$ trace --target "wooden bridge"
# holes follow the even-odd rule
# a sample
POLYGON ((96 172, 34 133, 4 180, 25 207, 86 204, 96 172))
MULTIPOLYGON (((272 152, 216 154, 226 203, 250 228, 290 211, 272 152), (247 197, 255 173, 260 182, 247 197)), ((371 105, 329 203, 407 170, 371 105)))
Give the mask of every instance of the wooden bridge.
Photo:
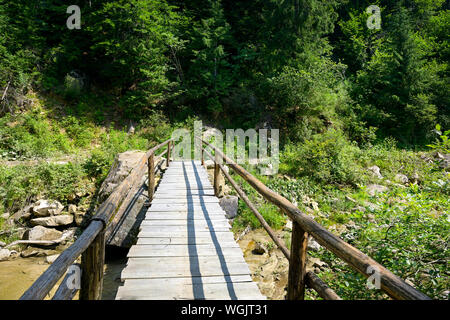
POLYGON ((127 208, 141 186, 142 178, 148 169, 148 194, 151 205, 142 223, 137 242, 128 252, 128 263, 121 276, 124 283, 118 290, 116 299, 265 299, 251 280, 249 269, 243 258, 242 252, 235 242, 228 223, 216 197, 219 192, 219 175, 221 171, 243 201, 253 213, 289 262, 287 300, 303 300, 306 288, 315 290, 322 299, 339 300, 339 296, 312 271, 306 272, 308 236, 313 237, 317 242, 364 276, 371 277, 375 269, 380 281, 380 289, 394 299, 427 300, 431 298, 411 286, 378 263, 327 230, 285 198, 271 190, 215 147, 197 137, 203 144, 201 162, 190 161, 169 163, 173 140, 169 140, 149 150, 129 175, 99 208, 86 229, 70 247, 64 251, 22 296, 21 300, 43 300, 62 277, 63 279, 52 299, 57 300, 72 300, 78 291, 81 300, 101 300, 103 283, 105 246, 115 227, 127 212, 127 208), (293 222, 291 245, 289 250, 276 235, 223 165, 223 160, 237 174, 267 200, 280 208, 293 222), (81 283, 79 287, 73 285, 73 275, 68 272, 81 254, 81 283), (167 168, 159 185, 155 189, 155 173, 162 168, 155 165, 166 152, 167 168), (214 182, 210 184, 206 171, 203 167, 205 155, 214 161, 214 182), (166 150, 157 157, 155 152, 166 146, 166 150))
POLYGON ((248 267, 244 260, 242 251, 235 241, 228 222, 211 185, 206 170, 199 162, 191 161, 187 162, 173 162, 165 173, 142 224, 137 243, 128 252, 128 263, 121 276, 124 286, 119 288, 116 299, 239 299, 254 300, 263 298, 256 284, 252 281, 248 267))

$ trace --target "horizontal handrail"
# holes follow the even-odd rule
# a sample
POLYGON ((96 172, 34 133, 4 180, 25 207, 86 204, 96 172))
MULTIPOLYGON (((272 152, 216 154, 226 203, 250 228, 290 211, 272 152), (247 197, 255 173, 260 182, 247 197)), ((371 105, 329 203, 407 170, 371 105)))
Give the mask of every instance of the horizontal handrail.
POLYGON ((365 276, 370 277, 368 270, 377 270, 379 273, 381 289, 394 299, 416 300, 431 300, 428 296, 411 286, 377 262, 359 250, 344 241, 327 230, 303 212, 288 200, 270 189, 247 171, 228 157, 219 149, 203 139, 196 137, 213 150, 220 157, 226 161, 227 165, 231 168, 256 190, 260 194, 267 200, 276 205, 288 215, 291 219, 299 224, 303 230, 313 237, 318 243, 332 252, 344 261, 355 270, 365 276))
POLYGON ((159 149, 174 141, 170 139, 149 150, 139 161, 137 165, 118 187, 113 191, 107 199, 98 209, 85 230, 73 244, 59 255, 59 256, 49 267, 30 287, 20 298, 20 300, 43 300, 58 281, 66 272, 70 265, 72 265, 77 258, 90 247, 98 235, 104 231, 117 211, 123 204, 123 200, 127 195, 136 182, 140 181, 141 175, 141 168, 145 165, 149 158, 159 149))
MULTIPOLYGON (((231 184, 238 194, 239 196, 247 205, 254 214, 263 227, 281 251, 288 261, 291 261, 290 253, 288 249, 274 232, 254 205, 249 199, 245 193, 237 184, 234 180, 226 170, 222 164, 218 163, 218 165, 224 175, 231 184)), ((308 286, 316 290, 321 297, 327 300, 341 300, 341 298, 330 288, 316 275, 312 272, 307 272, 305 276, 307 281, 308 286)), ((203 150, 204 154, 205 154, 213 161, 215 161, 214 157, 207 151, 203 150)))

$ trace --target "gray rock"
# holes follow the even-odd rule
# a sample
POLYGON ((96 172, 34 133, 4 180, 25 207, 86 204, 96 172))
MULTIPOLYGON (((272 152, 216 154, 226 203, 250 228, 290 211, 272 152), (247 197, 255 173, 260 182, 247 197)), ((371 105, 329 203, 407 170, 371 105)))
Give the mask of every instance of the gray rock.
POLYGON ((11 251, 7 249, 0 249, 0 261, 4 261, 8 260, 9 256, 10 258, 11 252, 11 251))
POLYGON ((214 167, 214 161, 210 160, 205 160, 204 163, 207 169, 213 169, 214 167))
POLYGON ((0 242, 0 248, 7 246, 5 245, 7 244, 1 241, 0 242))
POLYGON ((43 255, 41 251, 35 248, 30 247, 25 250, 21 252, 20 256, 23 258, 26 258, 38 256, 43 256, 43 255))
POLYGON ((47 200, 39 200, 33 207, 33 212, 34 216, 41 217, 53 216, 58 215, 63 211, 64 207, 62 204, 57 201, 47 200))
POLYGON ((288 231, 292 231, 293 223, 292 225, 292 220, 288 219, 284 228, 284 230, 288 231))
POLYGON ((403 174, 397 174, 395 177, 395 181, 399 183, 406 184, 410 181, 409 180, 407 176, 403 174))
POLYGON ((59 254, 55 254, 57 255, 51 255, 46 257, 46 259, 45 259, 47 263, 52 264, 59 256, 59 254))
POLYGON ((367 193, 371 196, 373 196, 377 194, 378 193, 382 193, 387 191, 389 189, 385 186, 376 184, 371 184, 366 187, 366 189, 367 193))
POLYGON ((71 214, 75 215, 77 211, 77 206, 73 204, 70 204, 68 207, 68 213, 71 214))
POLYGON ((384 178, 383 177, 380 172, 380 168, 377 166, 371 166, 373 167, 369 167, 368 170, 372 172, 371 173, 375 176, 380 179, 384 178))
POLYGON ((82 226, 86 223, 88 219, 86 218, 87 216, 87 212, 81 211, 77 211, 74 215, 76 225, 78 226, 82 226))
POLYGON ((57 230, 48 228, 41 226, 35 226, 35 227, 31 229, 28 233, 28 240, 56 240, 60 239, 63 233, 57 230))
POLYGON ((27 220, 31 217, 32 214, 33 204, 31 204, 20 210, 13 215, 13 218, 15 222, 19 222, 20 219, 27 220))
POLYGON ((62 215, 58 216, 54 216, 39 218, 31 219, 31 224, 35 226, 38 225, 48 227, 55 227, 69 225, 73 223, 74 219, 75 218, 71 215, 62 215))
POLYGON ((222 208, 226 213, 226 217, 229 219, 235 218, 237 216, 238 208, 238 202, 239 198, 236 196, 224 196, 224 197, 220 199, 219 203, 222 208))
POLYGON ((315 241, 314 239, 310 238, 307 245, 307 250, 314 251, 319 251, 321 248, 320 244, 315 241))
POLYGON ((315 211, 318 211, 319 209, 318 203, 312 199, 305 195, 304 197, 303 195, 302 203, 306 206, 310 207, 311 208, 315 211))
POLYGON ((3 219, 8 219, 10 215, 9 212, 5 212, 7 213, 2 214, 0 217, 3 219))

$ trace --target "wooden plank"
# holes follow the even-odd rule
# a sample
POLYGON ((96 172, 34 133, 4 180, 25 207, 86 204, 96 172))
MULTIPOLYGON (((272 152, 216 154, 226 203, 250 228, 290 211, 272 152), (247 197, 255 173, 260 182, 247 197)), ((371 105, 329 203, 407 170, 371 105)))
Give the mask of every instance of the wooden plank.
POLYGON ((127 258, 138 258, 161 257, 186 257, 209 256, 233 256, 244 257, 241 248, 226 247, 222 247, 219 245, 210 247, 193 245, 178 245, 168 246, 161 248, 157 248, 153 245, 134 245, 129 251, 127 258))
POLYGON ((184 184, 176 183, 167 183, 163 182, 158 186, 158 190, 171 190, 177 192, 175 191, 181 190, 179 191, 188 190, 208 190, 213 189, 212 186, 204 184, 191 184, 188 186, 184 184))
MULTIPOLYGON (((203 264, 198 262, 197 259, 191 258, 192 261, 188 261, 182 264, 162 265, 151 265, 141 266, 129 265, 122 271, 121 278, 122 280, 131 279, 141 279, 166 277, 175 278, 179 277, 210 276, 246 275, 250 274, 247 264, 245 262, 237 263, 232 263, 222 264, 217 262, 213 263, 203 264), (223 266, 225 270, 221 270, 223 266)), ((203 257, 210 259, 211 257, 203 257)), ((144 260, 143 258, 139 258, 140 260, 144 260)))
POLYGON ((190 225, 208 225, 208 223, 216 224, 217 225, 222 224, 226 226, 231 227, 229 220, 224 217, 217 216, 217 219, 207 219, 199 217, 196 219, 186 219, 186 215, 185 217, 181 217, 169 219, 149 219, 145 218, 145 225, 181 225, 185 226, 190 225))
POLYGON ((226 219, 225 214, 223 213, 208 213, 206 217, 203 212, 197 211, 188 215, 187 212, 148 212, 145 217, 145 220, 177 220, 181 219, 186 220, 198 220, 203 221, 222 220, 226 219))
POLYGON ((185 180, 189 179, 188 181, 192 180, 194 181, 200 178, 200 179, 209 180, 209 178, 208 173, 196 170, 187 170, 185 171, 181 169, 181 170, 171 170, 166 171, 163 175, 164 179, 172 177, 178 177, 183 180, 181 181, 187 181, 185 180))
POLYGON ((166 189, 158 189, 158 191, 154 194, 157 195, 167 195, 180 197, 193 196, 212 196, 214 195, 213 190, 208 190, 210 189, 204 190, 190 190, 180 189, 176 190, 166 189))
POLYGON ((131 279, 125 280, 125 285, 123 286, 134 287, 149 288, 154 285, 163 284, 167 286, 187 285, 196 284, 230 283, 248 282, 252 282, 251 275, 237 275, 225 276, 221 276, 201 277, 191 277, 169 278, 143 279, 131 279))
POLYGON ((141 231, 150 232, 154 231, 155 232, 166 232, 169 234, 177 233, 178 234, 179 232, 206 233, 225 232, 229 232, 229 228, 227 227, 220 227, 222 226, 217 227, 213 226, 197 227, 195 229, 193 224, 189 229, 185 226, 143 226, 141 227, 141 231))
MULTIPOLYGON (((204 246, 213 248, 217 247, 211 239, 203 238, 198 239, 188 238, 192 240, 190 242, 188 239, 176 238, 138 238, 136 245, 152 245, 164 247, 171 245, 177 246, 182 245, 189 245, 204 246)), ((220 241, 219 246, 221 247, 240 248, 236 242, 232 240, 228 240, 226 241, 220 241)))
POLYGON ((227 220, 212 220, 208 221, 204 220, 205 221, 197 220, 171 220, 167 221, 157 220, 144 220, 141 224, 142 227, 147 226, 181 226, 185 228, 189 227, 202 228, 206 228, 210 225, 214 227, 222 227, 230 229, 232 227, 227 220))
POLYGON ((207 197, 203 198, 184 197, 168 198, 163 198, 155 197, 152 202, 152 204, 182 204, 186 206, 189 204, 201 205, 202 203, 206 204, 207 203, 215 203, 219 204, 219 200, 216 198, 207 197))
MULTIPOLYGON (((159 238, 168 236, 168 232, 153 231, 145 230, 141 230, 138 236, 140 237, 147 238, 159 238)), ((223 231, 217 232, 217 231, 213 233, 216 238, 220 241, 224 239, 234 239, 232 234, 228 231, 223 231)), ((192 234, 185 231, 179 231, 177 232, 169 235, 170 237, 175 238, 185 238, 191 235, 192 234)), ((211 232, 205 232, 201 231, 203 232, 196 232, 195 234, 195 238, 206 237, 210 237, 211 239, 211 232)))
POLYGON ((124 286, 119 288, 117 295, 118 299, 122 299, 133 300, 137 299, 148 300, 171 300, 169 299, 178 300, 207 299, 210 300, 246 299, 257 300, 266 300, 260 293, 256 284, 251 282, 243 282, 241 283, 221 283, 181 285, 169 287, 163 283, 153 286, 150 291, 149 288, 136 287, 138 288, 124 286))
MULTIPOLYGON (((185 245, 189 244, 196 245, 209 245, 214 243, 210 237, 182 238, 172 237, 174 238, 166 237, 160 237, 148 238, 140 237, 137 242, 138 245, 143 244, 177 245, 185 245)), ((237 244, 231 236, 230 238, 226 239, 221 239, 220 244, 222 247, 237 245, 237 244)))
POLYGON ((187 206, 183 204, 167 204, 155 203, 157 204, 152 204, 149 210, 150 211, 154 212, 159 211, 175 211, 196 210, 202 210, 218 212, 222 211, 224 212, 221 206, 217 203, 205 203, 204 205, 200 204, 191 204, 187 206))
POLYGON ((187 198, 184 192, 178 192, 177 194, 163 193, 157 194, 159 193, 155 193, 154 200, 177 199, 185 199, 190 201, 203 200, 212 199, 218 201, 218 199, 212 195, 191 195, 187 198))

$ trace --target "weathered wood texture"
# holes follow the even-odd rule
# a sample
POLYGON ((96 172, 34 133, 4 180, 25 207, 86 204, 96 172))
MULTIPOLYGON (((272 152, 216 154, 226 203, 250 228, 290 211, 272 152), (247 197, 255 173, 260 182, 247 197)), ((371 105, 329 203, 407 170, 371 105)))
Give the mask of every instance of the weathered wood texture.
MULTIPOLYGON (((78 289, 74 286, 69 286, 68 284, 72 279, 73 275, 68 273, 64 278, 61 283, 54 295, 52 299, 53 300, 72 300, 75 296, 79 289, 78 289)), ((77 264, 77 267, 80 268, 80 264, 77 264)))
POLYGON ((154 195, 154 199, 140 228, 137 244, 129 250, 127 267, 122 271, 121 277, 124 284, 118 291, 116 299, 264 299, 256 284, 252 282, 249 269, 243 257, 242 251, 235 241, 224 212, 218 203, 218 199, 211 193, 204 194, 205 189, 213 191, 205 169, 198 162, 173 162, 164 175, 154 195), (197 193, 191 193, 194 189, 197 193))
POLYGON ((202 142, 214 150, 216 154, 226 161, 227 165, 237 173, 267 200, 278 206, 282 210, 294 221, 298 223, 304 231, 310 234, 318 243, 332 252, 344 261, 355 270, 367 277, 372 276, 368 271, 368 267, 374 267, 380 270, 381 289, 394 299, 421 300, 429 300, 430 298, 407 283, 374 260, 330 232, 323 227, 299 209, 288 200, 270 189, 231 159, 226 156, 223 152, 207 142, 202 140, 202 142))
POLYGON ((81 236, 67 249, 66 249, 32 285, 21 297, 20 300, 43 300, 58 281, 66 272, 67 268, 91 245, 98 234, 104 231, 130 191, 130 189, 142 180, 141 168, 145 166, 147 159, 159 149, 169 144, 172 140, 169 140, 149 150, 146 154, 139 162, 137 166, 98 209, 92 220, 81 236))
POLYGON ((103 223, 100 221, 92 221, 90 224, 80 237, 67 249, 60 254, 60 255, 50 266, 33 284, 22 296, 19 300, 43 300, 58 281, 63 276, 70 265, 86 250, 103 228, 103 223))
POLYGON ((333 290, 328 287, 326 283, 321 280, 314 272, 310 271, 306 273, 305 277, 306 285, 311 288, 315 290, 319 295, 321 297, 326 300, 342 300, 333 290))
POLYGON ((81 277, 80 300, 100 300, 101 298, 103 287, 103 272, 105 253, 105 232, 100 232, 94 241, 82 255, 81 271, 82 271, 81 277))
POLYGON ((308 235, 301 227, 297 222, 293 222, 292 236, 289 268, 288 283, 288 289, 287 298, 290 300, 304 300, 305 290, 306 259, 307 247, 308 235))

